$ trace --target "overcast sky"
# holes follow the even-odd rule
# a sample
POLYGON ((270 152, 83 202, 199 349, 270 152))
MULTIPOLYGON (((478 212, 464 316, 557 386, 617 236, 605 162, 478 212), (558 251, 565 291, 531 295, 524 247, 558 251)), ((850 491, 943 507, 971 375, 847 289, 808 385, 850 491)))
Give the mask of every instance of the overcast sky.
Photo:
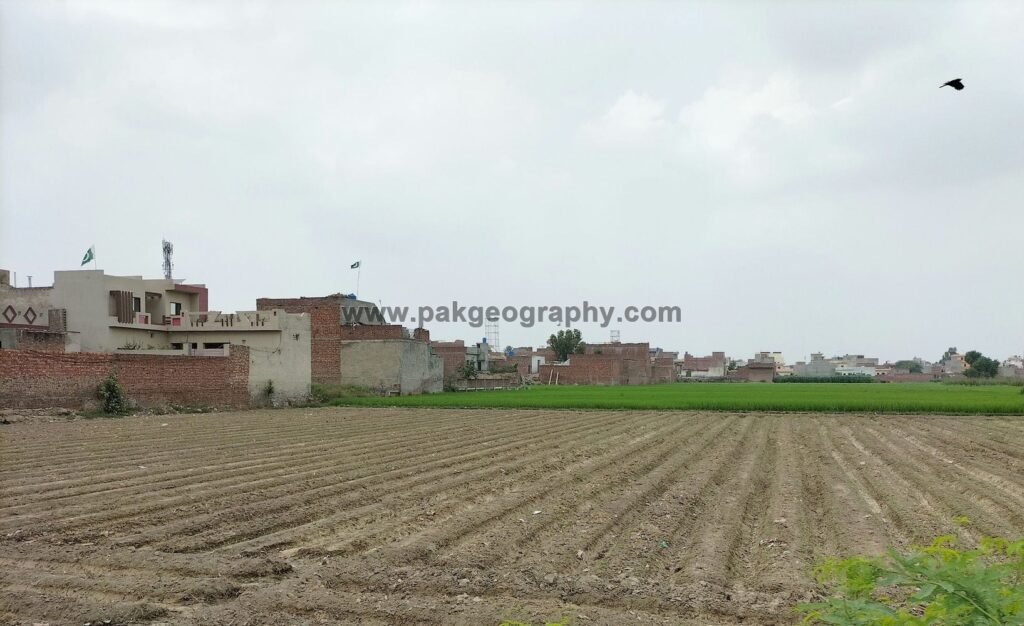
MULTIPOLYGON (((356 291, 355 260, 362 260, 361 297, 386 304, 573 305, 679 305, 682 324, 614 324, 624 341, 648 341, 664 349, 748 357, 756 350, 781 350, 791 363, 815 351, 937 359, 950 344, 1003 357, 1024 351, 1024 9, 1024 2, 769 2, 615 3, 65 2, 0 0, 0 266, 49 285, 54 270, 75 269, 91 243, 107 273, 160 276, 162 236, 175 244, 175 276, 209 285, 211 309, 253 309, 256 299, 356 291), (964 78, 965 91, 937 87, 955 76, 964 78)), ((556 327, 501 324, 501 344, 539 345, 556 327)), ((432 324, 434 338, 478 340, 484 329, 432 324)), ((610 330, 584 324, 584 339, 606 342, 610 330)))

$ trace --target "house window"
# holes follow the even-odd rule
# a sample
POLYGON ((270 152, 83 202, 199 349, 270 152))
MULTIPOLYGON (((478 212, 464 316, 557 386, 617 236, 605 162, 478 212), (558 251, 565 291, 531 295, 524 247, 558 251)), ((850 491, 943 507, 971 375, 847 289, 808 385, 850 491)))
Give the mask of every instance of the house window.
POLYGON ((172 315, 178 316, 182 314, 182 304, 179 302, 172 302, 172 315))
POLYGON ((224 347, 224 343, 204 343, 204 349, 223 349, 224 347))
POLYGON ((135 313, 141 312, 141 298, 137 297, 133 297, 133 309, 135 313))

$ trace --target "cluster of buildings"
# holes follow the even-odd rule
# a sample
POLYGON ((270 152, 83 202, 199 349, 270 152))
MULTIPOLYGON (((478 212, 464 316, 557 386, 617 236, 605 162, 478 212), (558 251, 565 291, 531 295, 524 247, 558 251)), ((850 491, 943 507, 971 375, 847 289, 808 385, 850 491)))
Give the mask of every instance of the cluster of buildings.
MULTIPOLYGON (((923 382, 962 375, 969 367, 963 354, 953 352, 937 363, 932 363, 918 357, 907 361, 881 363, 877 357, 849 354, 827 358, 821 353, 813 353, 809 361, 798 361, 792 365, 788 365, 780 352, 758 352, 749 360, 729 360, 723 352, 713 352, 711 356, 697 357, 685 353, 683 358, 677 362, 678 379, 727 379, 736 378, 765 382, 783 377, 794 376, 804 378, 827 378, 849 376, 867 376, 886 382, 923 382)), ((1024 357, 1014 356, 1003 361, 1000 366, 998 376, 1008 378, 1024 378, 1024 357)))
MULTIPOLYGON (((925 381, 963 374, 968 367, 963 355, 951 351, 940 364, 914 359, 917 365, 882 363, 876 358, 850 354, 828 358, 819 353, 788 366, 780 352, 759 352, 747 360, 729 359, 723 351, 704 356, 666 351, 645 343, 588 343, 562 361, 548 348, 490 346, 488 342, 432 341, 427 329, 386 324, 375 305, 346 294, 295 298, 258 298, 254 310, 230 312, 210 310, 208 287, 171 278, 147 279, 140 276, 110 276, 99 270, 57 271, 51 287, 19 287, 11 284, 9 272, 0 269, 0 406, 86 406, 95 401, 96 386, 112 371, 117 373, 132 398, 142 405, 221 405, 240 406, 308 400, 312 385, 345 385, 372 389, 383 395, 430 393, 450 389, 489 389, 517 386, 528 380, 538 384, 639 385, 689 380, 726 380, 770 382, 780 377, 870 376, 885 381, 925 381), (345 309, 363 309, 361 316, 345 309)), ((999 376, 1024 378, 1024 358, 1018 356, 1002 361, 999 376)))
POLYGON ((195 404, 246 406, 267 402, 279 403, 308 400, 312 384, 365 386, 386 394, 434 393, 443 389, 443 359, 432 351, 428 331, 384 324, 379 315, 364 315, 365 323, 343 323, 345 307, 377 308, 373 304, 340 294, 308 298, 259 298, 255 310, 231 312, 210 311, 207 286, 169 278, 147 279, 137 276, 109 276, 101 270, 57 271, 51 287, 18 287, 11 284, 9 271, 0 270, 0 406, 79 406, 91 404, 97 384, 115 370, 130 394, 139 403, 156 405, 195 404))

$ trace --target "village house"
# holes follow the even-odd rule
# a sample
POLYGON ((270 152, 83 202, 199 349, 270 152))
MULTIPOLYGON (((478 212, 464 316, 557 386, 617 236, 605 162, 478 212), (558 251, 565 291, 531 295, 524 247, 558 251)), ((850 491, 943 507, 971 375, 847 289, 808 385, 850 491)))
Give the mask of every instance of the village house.
POLYGON ((299 400, 308 398, 310 389, 310 321, 307 316, 289 314, 282 310, 225 312, 208 310, 208 290, 204 285, 186 284, 179 280, 106 275, 102 270, 55 271, 53 286, 25 288, 10 286, 8 271, 0 269, 0 348, 7 350, 37 350, 45 345, 45 351, 71 353, 119 353, 153 357, 230 357, 231 346, 245 347, 248 356, 247 387, 253 399, 264 395, 269 383, 277 400, 299 400))
POLYGON ((431 350, 429 331, 420 327, 411 331, 399 325, 385 324, 378 308, 370 302, 363 302, 341 294, 318 297, 282 298, 259 298, 256 305, 259 311, 281 310, 291 313, 308 315, 311 323, 311 379, 313 383, 329 385, 350 385, 370 388, 386 394, 413 394, 439 392, 443 390, 444 359, 431 350))
POLYGON ((728 370, 729 362, 724 352, 712 352, 711 356, 697 357, 685 351, 683 359, 675 361, 678 378, 724 378, 728 370))

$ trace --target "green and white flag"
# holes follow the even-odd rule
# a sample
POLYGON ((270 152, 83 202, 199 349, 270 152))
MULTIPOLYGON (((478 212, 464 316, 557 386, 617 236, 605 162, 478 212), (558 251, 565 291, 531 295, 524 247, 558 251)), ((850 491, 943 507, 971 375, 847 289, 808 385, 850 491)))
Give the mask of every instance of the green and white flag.
POLYGON ((95 259, 95 251, 94 246, 90 246, 85 254, 81 263, 82 266, 86 265, 86 264, 95 259))
POLYGON ((356 261, 349 267, 352 269, 357 269, 360 267, 361 261, 356 261))

